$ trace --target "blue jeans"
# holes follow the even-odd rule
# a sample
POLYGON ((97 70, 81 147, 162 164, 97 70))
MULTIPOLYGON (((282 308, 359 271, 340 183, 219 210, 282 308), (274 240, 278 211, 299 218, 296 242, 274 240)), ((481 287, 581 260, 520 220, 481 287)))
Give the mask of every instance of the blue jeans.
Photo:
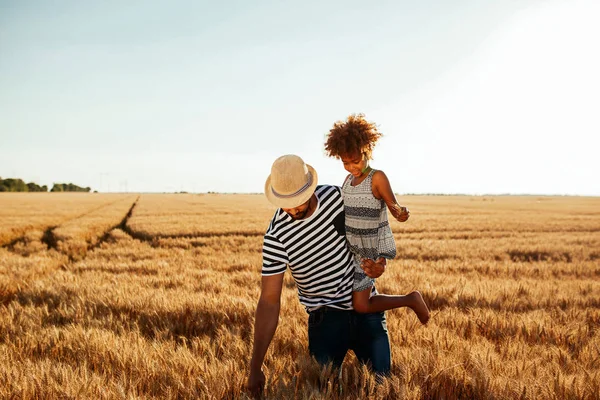
POLYGON ((348 350, 353 350, 359 361, 370 366, 377 375, 388 375, 391 367, 390 347, 385 316, 383 312, 376 313, 362 314, 347 310, 339 310, 327 307, 322 307, 309 313, 308 326, 309 352, 322 365, 331 362, 336 368, 341 365, 348 350))

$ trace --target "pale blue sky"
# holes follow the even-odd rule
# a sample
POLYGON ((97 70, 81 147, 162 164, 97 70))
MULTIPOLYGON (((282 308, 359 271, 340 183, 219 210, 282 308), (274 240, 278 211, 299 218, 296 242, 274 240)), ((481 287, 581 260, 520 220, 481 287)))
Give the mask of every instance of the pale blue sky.
POLYGON ((598 49, 600 7, 595 0, 419 1, 235 1, 213 2, 197 1, 9 2, 0 0, 0 177, 19 177, 51 186, 52 182, 71 182, 102 191, 185 191, 261 192, 273 160, 284 153, 297 153, 318 170, 321 182, 340 184, 345 174, 340 162, 324 157, 323 139, 333 122, 355 112, 364 112, 385 135, 375 151, 372 166, 386 171, 397 193, 520 193, 600 195, 600 134, 600 61, 598 49))

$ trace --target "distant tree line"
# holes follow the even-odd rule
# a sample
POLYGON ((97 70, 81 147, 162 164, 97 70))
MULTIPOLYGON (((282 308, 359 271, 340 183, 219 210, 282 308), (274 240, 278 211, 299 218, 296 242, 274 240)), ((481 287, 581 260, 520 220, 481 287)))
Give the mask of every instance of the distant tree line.
POLYGON ((40 186, 32 182, 26 183, 21 179, 4 179, 0 178, 0 192, 47 192, 48 188, 46 185, 40 186))
MULTIPOLYGON (((26 183, 21 179, 11 179, 13 178, 3 179, 0 176, 0 192, 48 192, 48 188, 46 185, 40 186, 32 182, 26 183)), ((62 183, 55 183, 50 191, 53 192, 90 192, 91 188, 87 187, 83 188, 71 183, 66 184, 62 183)))
POLYGON ((83 188, 78 186, 71 183, 65 184, 59 183, 55 183, 52 188, 50 192, 90 192, 92 188, 88 187, 83 188))

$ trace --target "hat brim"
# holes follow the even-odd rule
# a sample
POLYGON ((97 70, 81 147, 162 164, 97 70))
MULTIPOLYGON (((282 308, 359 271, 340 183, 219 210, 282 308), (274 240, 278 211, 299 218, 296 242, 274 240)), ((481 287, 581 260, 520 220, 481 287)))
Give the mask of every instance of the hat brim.
POLYGON ((280 208, 294 208, 308 201, 314 192, 318 183, 318 176, 316 170, 312 166, 305 164, 309 172, 312 176, 312 181, 310 186, 296 196, 283 198, 278 197, 273 193, 271 183, 271 176, 270 174, 265 183, 265 195, 270 203, 280 208))

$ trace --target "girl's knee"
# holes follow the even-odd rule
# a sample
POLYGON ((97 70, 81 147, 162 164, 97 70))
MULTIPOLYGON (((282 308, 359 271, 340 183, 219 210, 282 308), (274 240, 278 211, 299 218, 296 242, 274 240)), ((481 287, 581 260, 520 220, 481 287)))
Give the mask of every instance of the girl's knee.
POLYGON ((353 307, 356 312, 361 313, 368 313, 370 312, 369 307, 370 309, 369 305, 368 298, 367 301, 354 301, 353 303, 353 307))

